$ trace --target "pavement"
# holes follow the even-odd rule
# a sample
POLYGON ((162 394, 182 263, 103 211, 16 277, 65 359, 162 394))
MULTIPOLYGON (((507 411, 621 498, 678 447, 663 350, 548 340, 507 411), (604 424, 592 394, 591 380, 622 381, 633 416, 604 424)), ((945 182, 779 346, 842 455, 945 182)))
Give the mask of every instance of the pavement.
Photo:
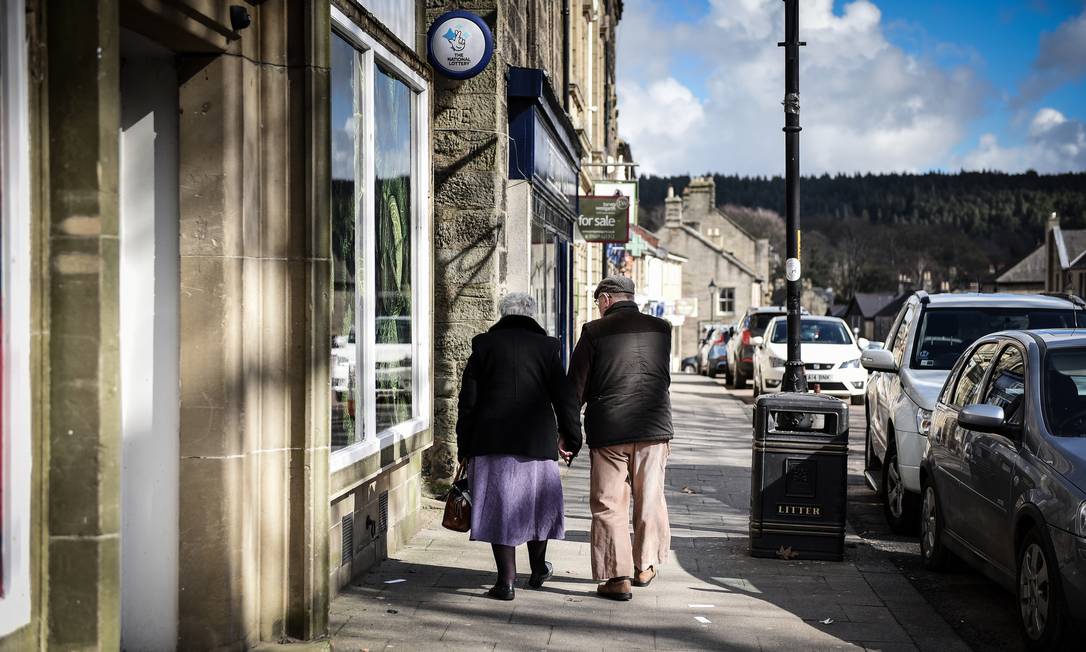
POLYGON ((379 564, 348 587, 332 602, 330 630, 333 650, 429 649, 512 650, 570 649, 691 650, 863 649, 964 651, 970 649, 888 558, 864 539, 848 532, 845 562, 755 559, 747 555, 751 449, 750 407, 717 384, 699 376, 675 374, 672 389, 676 433, 668 468, 667 497, 672 528, 672 557, 649 588, 634 588, 634 600, 619 604, 596 596, 589 565, 588 464, 584 455, 562 470, 567 512, 567 539, 551 542, 547 557, 555 565, 555 577, 540 590, 527 588, 528 562, 523 546, 518 552, 519 578, 515 601, 499 602, 484 595, 495 579, 489 544, 468 541, 468 536, 440 528, 440 503, 430 503, 427 526, 396 557, 379 564))

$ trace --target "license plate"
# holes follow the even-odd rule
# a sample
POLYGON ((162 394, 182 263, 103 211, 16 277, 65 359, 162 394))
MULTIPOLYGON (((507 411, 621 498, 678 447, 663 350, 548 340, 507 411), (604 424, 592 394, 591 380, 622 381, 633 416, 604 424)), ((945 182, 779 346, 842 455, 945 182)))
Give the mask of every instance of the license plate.
POLYGON ((829 382, 831 378, 831 374, 816 373, 812 373, 807 375, 808 382, 829 382))

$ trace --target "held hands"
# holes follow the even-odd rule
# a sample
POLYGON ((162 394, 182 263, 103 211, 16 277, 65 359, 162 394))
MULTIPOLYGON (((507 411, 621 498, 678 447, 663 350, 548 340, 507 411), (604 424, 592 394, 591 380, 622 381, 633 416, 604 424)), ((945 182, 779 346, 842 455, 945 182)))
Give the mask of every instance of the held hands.
POLYGON ((560 434, 558 442, 558 452, 561 459, 567 463, 567 466, 571 465, 574 456, 572 452, 569 451, 569 447, 564 436, 560 434))

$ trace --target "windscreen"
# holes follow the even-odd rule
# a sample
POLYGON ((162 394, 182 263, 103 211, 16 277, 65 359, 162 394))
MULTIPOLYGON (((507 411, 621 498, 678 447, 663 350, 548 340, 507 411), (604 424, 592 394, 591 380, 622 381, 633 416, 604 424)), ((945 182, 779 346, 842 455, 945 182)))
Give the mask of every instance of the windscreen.
POLYGON ((1063 350, 1056 349, 1049 352, 1046 359, 1043 392, 1043 400, 1046 417, 1052 434, 1063 437, 1079 437, 1086 436, 1086 350, 1079 349, 1063 350))
POLYGON ((932 308, 924 311, 919 327, 911 364, 912 369, 950 370, 962 352, 976 340, 991 333, 1006 330, 1050 329, 1075 327, 1075 310, 1062 310, 1018 308, 987 307, 983 308, 932 308))
MULTIPOLYGON (((854 344, 847 327, 841 322, 832 320, 815 320, 803 319, 800 324, 801 336, 801 344, 854 344)), ((774 324, 773 331, 770 339, 771 343, 787 343, 787 320, 780 320, 774 324)))
POLYGON ((751 315, 749 321, 749 328, 751 333, 751 337, 755 337, 763 335, 767 326, 772 319, 779 316, 784 316, 784 313, 765 312, 757 313, 751 315))

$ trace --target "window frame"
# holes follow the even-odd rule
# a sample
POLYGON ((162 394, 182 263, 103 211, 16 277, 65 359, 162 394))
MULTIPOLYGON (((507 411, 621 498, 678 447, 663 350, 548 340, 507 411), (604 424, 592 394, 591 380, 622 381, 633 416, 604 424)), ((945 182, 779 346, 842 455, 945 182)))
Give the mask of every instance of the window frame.
POLYGON ((4 121, 0 128, 0 169, 3 175, 2 227, 2 263, 3 375, 2 407, 3 417, 0 447, 3 500, 0 537, 0 561, 3 565, 2 592, 0 599, 0 638, 28 625, 31 616, 30 541, 32 524, 31 479, 33 461, 31 439, 30 306, 31 251, 28 63, 23 0, 14 0, 0 5, 0 27, 3 31, 3 50, 0 55, 0 100, 3 104, 4 121))
POLYGON ((330 453, 329 468, 331 473, 347 468, 411 436, 431 428, 431 361, 430 338, 421 336, 432 332, 431 290, 432 264, 427 246, 431 243, 429 214, 430 176, 429 120, 429 83, 379 42, 367 34, 336 7, 331 6, 331 31, 355 48, 362 66, 361 170, 360 199, 356 208, 355 229, 357 266, 356 291, 356 405, 363 411, 361 440, 330 453), (411 249, 411 318, 413 364, 412 375, 412 399, 415 417, 379 432, 376 431, 376 308, 374 300, 376 289, 376 257, 372 249, 376 244, 375 173, 375 78, 378 64, 413 91, 411 148, 412 154, 411 202, 412 206, 411 249))
POLYGON ((735 314, 736 291, 736 287, 722 287, 718 288, 717 299, 717 312, 721 315, 735 314), (730 301, 731 308, 726 310, 724 307, 724 301, 730 301), (730 291, 732 295, 728 298, 724 298, 723 293, 726 291, 730 291))

